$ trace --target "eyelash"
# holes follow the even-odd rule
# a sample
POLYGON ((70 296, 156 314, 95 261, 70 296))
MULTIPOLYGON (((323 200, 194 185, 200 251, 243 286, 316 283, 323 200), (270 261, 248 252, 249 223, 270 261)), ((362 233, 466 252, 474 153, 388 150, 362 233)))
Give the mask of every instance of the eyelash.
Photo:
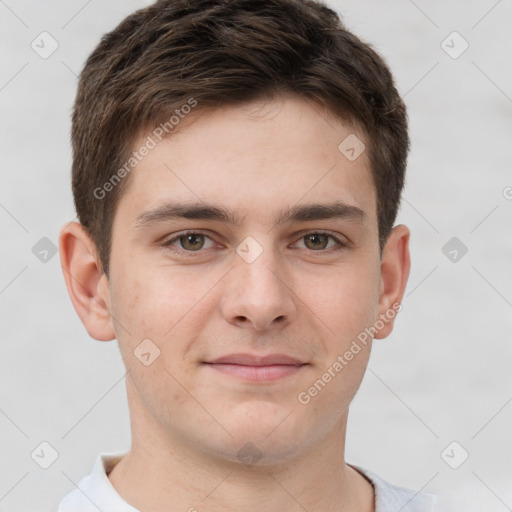
MULTIPOLYGON (((188 235, 201 235, 211 239, 207 234, 200 231, 187 231, 180 233, 172 238, 161 243, 160 245, 174 252, 181 253, 186 253, 190 255, 198 254, 204 252, 204 250, 200 249, 196 251, 190 251, 172 246, 173 242, 179 241, 179 239, 188 235)), ((330 253, 338 251, 349 246, 349 244, 341 241, 331 233, 326 231, 310 231, 299 237, 302 239, 307 236, 313 234, 322 235, 326 235, 335 241, 338 245, 329 249, 313 250, 307 250, 312 253, 330 253)))

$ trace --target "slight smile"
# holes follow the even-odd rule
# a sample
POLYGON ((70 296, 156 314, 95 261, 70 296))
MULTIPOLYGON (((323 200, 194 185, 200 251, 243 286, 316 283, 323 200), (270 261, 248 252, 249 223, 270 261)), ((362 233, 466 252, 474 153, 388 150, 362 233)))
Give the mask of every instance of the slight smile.
POLYGON ((308 363, 303 362, 296 358, 282 354, 275 354, 264 356, 245 354, 230 354, 205 363, 215 370, 235 377, 254 382, 265 382, 272 381, 296 374, 302 368, 308 365, 308 363))

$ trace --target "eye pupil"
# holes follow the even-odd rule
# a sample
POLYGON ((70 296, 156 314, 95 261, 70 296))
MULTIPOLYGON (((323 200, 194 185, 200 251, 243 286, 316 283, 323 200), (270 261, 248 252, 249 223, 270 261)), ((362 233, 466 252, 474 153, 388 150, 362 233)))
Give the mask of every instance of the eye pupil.
POLYGON ((204 244, 204 240, 203 238, 197 247, 197 239, 201 237, 203 237, 203 235, 199 234, 187 234, 189 235, 184 235, 180 237, 181 244, 184 249, 192 250, 196 250, 201 249, 204 244), (190 241, 191 243, 191 247, 190 244, 187 248, 187 243, 188 245, 190 241))
MULTIPOLYGON (((200 252, 205 246, 206 239, 209 237, 199 232, 188 232, 174 238, 168 242, 164 243, 165 246, 171 246, 178 242, 182 250, 189 252, 200 252)), ((328 248, 330 239, 333 239, 338 247, 345 247, 345 244, 341 243, 332 235, 328 233, 318 232, 311 232, 303 236, 302 238, 307 248, 316 252, 320 252, 324 251, 328 248)))
POLYGON ((328 235, 315 233, 317 234, 314 234, 308 235, 304 238, 306 238, 306 245, 309 249, 308 242, 313 241, 313 249, 318 249, 318 248, 322 249, 326 247, 326 243, 328 242, 328 235), (321 247, 320 248, 317 244, 319 239, 323 239, 320 242, 321 247))

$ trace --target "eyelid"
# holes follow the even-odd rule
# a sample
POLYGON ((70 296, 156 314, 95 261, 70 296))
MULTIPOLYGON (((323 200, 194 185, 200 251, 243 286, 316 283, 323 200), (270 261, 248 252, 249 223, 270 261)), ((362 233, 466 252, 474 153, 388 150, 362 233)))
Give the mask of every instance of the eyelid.
MULTIPOLYGON (((332 232, 328 230, 324 230, 320 229, 318 230, 314 230, 308 229, 310 230, 304 230, 299 232, 295 236, 299 235, 299 238, 303 238, 305 236, 309 234, 314 234, 325 235, 329 236, 333 239, 340 245, 345 246, 349 246, 351 243, 347 238, 340 234, 336 232, 332 232)), ((321 250, 317 252, 322 252, 321 250)))
POLYGON ((172 244, 177 241, 182 237, 193 234, 196 235, 201 235, 209 239, 213 242, 216 242, 206 233, 199 229, 194 230, 186 230, 178 233, 174 235, 169 239, 165 239, 158 244, 166 248, 170 248, 176 250, 176 252, 185 252, 190 254, 203 252, 203 248, 197 251, 187 251, 181 248, 175 247, 172 244))
MULTIPOLYGON (((331 238, 336 242, 336 246, 328 249, 323 249, 316 251, 312 250, 308 250, 308 252, 321 254, 331 252, 350 246, 350 242, 345 239, 341 240, 339 235, 329 231, 309 229, 310 230, 303 230, 295 234, 299 241, 307 235, 310 234, 314 234, 325 235, 331 238)), ((184 249, 172 246, 172 244, 177 241, 182 237, 192 234, 204 236, 214 242, 216 242, 207 233, 200 229, 194 230, 187 230, 179 232, 170 238, 159 243, 162 247, 169 248, 177 252, 191 254, 204 252, 204 250, 200 249, 196 251, 188 251, 184 249)))

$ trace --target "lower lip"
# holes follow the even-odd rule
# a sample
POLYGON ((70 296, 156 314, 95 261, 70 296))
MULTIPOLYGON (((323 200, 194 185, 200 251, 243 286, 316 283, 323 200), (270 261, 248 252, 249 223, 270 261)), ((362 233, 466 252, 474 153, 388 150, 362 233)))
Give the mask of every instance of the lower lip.
POLYGON ((296 373, 306 365, 277 365, 255 366, 221 363, 208 363, 212 368, 223 373, 229 374, 236 377, 255 382, 272 381, 292 375, 296 373))

